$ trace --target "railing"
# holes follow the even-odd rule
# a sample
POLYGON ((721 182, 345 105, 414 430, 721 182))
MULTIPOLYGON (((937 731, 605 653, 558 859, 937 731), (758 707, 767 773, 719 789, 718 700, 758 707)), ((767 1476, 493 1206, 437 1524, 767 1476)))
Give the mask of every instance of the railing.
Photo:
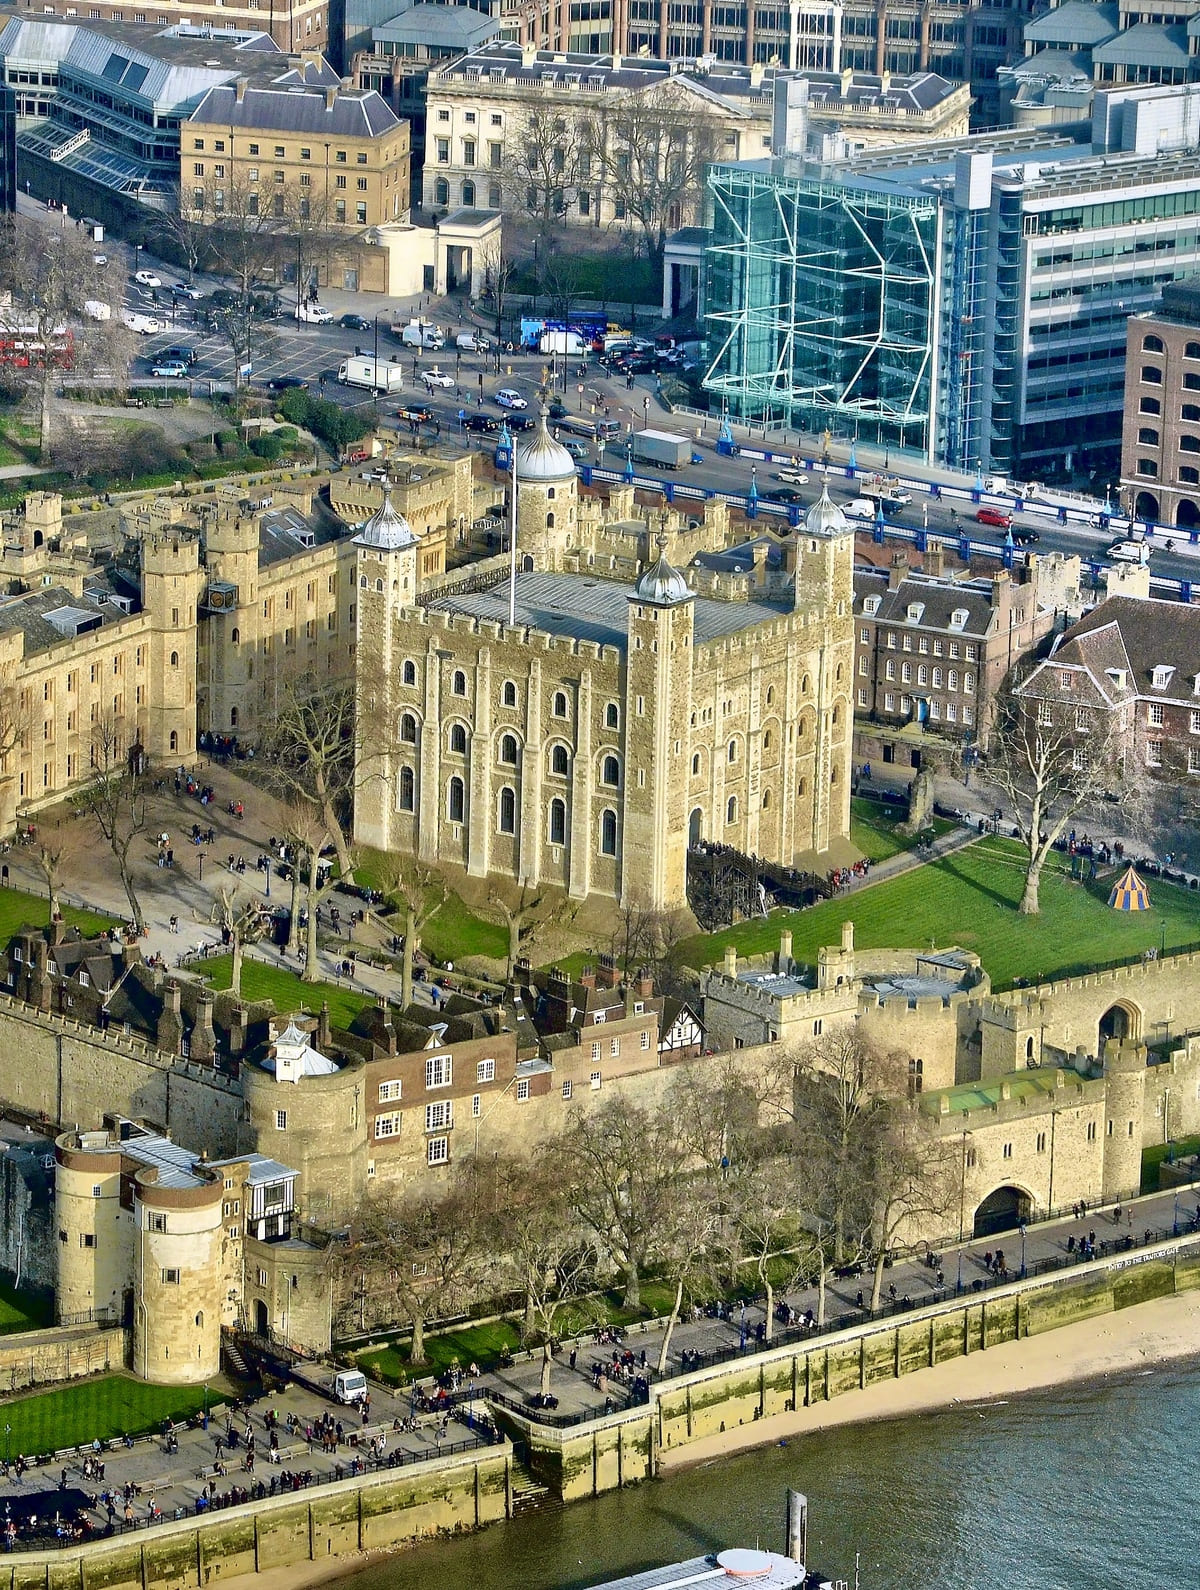
POLYGON ((157 1514, 127 1521, 119 1517, 112 1518, 102 1529, 85 1531, 81 1541, 75 1539, 72 1525, 62 1522, 52 1535, 18 1536, 15 1550, 60 1550, 64 1545, 113 1538, 190 1518, 203 1519, 207 1514, 278 1496, 302 1492, 370 1474, 481 1450, 504 1441, 504 1437, 484 1418, 477 1421, 478 1439, 442 1443, 433 1451, 408 1451, 397 1447, 381 1459, 354 1458, 328 1475, 284 1470, 266 1482, 258 1478, 246 1486, 234 1485, 228 1492, 215 1496, 211 1501, 165 1509, 157 1514))

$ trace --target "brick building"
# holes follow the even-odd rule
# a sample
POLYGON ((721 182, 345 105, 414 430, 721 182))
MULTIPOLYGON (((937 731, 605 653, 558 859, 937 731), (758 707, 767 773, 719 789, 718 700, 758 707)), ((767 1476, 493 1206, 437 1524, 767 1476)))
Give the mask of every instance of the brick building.
POLYGON ((1161 308, 1147 314, 1131 316, 1127 322, 1125 396, 1121 459, 1121 488, 1126 508, 1138 518, 1192 529, 1200 524, 1200 282, 1192 280, 1163 286, 1161 308))

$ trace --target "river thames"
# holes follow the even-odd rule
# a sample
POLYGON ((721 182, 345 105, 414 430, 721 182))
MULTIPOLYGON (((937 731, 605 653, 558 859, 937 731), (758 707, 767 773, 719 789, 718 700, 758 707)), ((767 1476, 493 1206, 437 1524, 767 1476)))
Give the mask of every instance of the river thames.
POLYGON ((665 1479, 560 1510, 534 1514, 470 1537, 429 1544, 338 1581, 350 1590, 571 1590, 647 1566, 735 1544, 782 1548, 784 1493, 789 1484, 809 1494, 811 1566, 853 1585, 857 1550, 862 1590, 1169 1590, 1200 1583, 1195 1526, 1188 1522, 1200 1479, 1200 1361, 1178 1361, 1149 1371, 1004 1401, 827 1431, 670 1475, 665 1479))

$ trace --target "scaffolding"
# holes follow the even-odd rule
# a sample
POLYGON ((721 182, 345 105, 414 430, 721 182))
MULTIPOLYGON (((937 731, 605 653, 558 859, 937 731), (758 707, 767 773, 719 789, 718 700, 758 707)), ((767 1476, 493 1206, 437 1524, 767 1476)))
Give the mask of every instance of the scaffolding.
POLYGON ((729 412, 747 420, 833 433, 929 453, 931 445, 941 242, 939 203, 936 194, 848 184, 816 171, 791 170, 775 162, 770 166, 717 166, 709 174, 714 236, 706 258, 707 335, 712 359, 704 384, 729 412))

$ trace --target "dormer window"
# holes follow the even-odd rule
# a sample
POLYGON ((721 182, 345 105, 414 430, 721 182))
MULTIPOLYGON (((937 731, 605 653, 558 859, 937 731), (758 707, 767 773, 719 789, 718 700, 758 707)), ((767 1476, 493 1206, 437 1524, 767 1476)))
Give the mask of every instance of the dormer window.
POLYGON ((1176 670, 1173 665, 1156 665, 1153 670, 1152 679, 1152 688, 1159 690, 1167 689, 1176 670))
POLYGON ((1200 697, 1200 673, 1198 673, 1194 676, 1193 683, 1193 694, 1200 697))
POLYGON ((960 630, 964 629, 968 620, 969 614, 967 609, 959 608, 952 611, 950 618, 950 628, 960 630))
POLYGON ((910 623, 920 623, 924 610, 924 603, 910 603, 906 610, 906 621, 910 623))
POLYGON ((1111 680, 1115 688, 1119 690, 1125 690, 1127 682, 1127 674, 1126 670, 1119 668, 1108 668, 1106 672, 1107 677, 1111 680))
POLYGON ((863 607, 864 615, 872 617, 876 615, 881 604, 881 599, 878 595, 868 597, 864 600, 863 607))

